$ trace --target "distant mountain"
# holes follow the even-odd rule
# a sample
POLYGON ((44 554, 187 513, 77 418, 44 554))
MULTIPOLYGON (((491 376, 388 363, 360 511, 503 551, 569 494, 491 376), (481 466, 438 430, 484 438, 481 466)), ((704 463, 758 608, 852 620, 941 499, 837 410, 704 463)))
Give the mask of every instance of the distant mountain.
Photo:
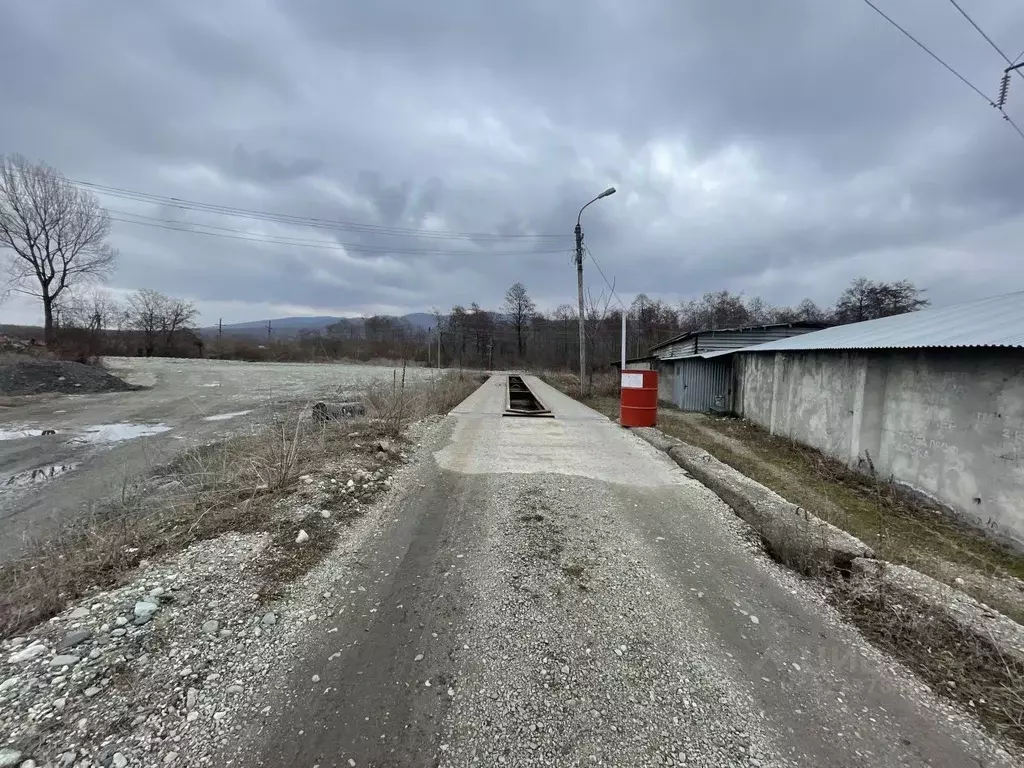
MULTIPOLYGON (((234 337, 267 338, 268 321, 270 323, 271 333, 270 338, 275 339, 294 338, 303 331, 322 332, 326 331, 327 327, 343 320, 358 327, 362 326, 363 318, 345 318, 330 316, 309 316, 307 317, 289 317, 227 324, 223 324, 223 333, 234 337)), ((436 325, 436 318, 428 313, 411 313, 400 317, 415 328, 424 330, 436 325)), ((200 329, 200 333, 207 337, 217 336, 218 330, 217 325, 200 329)))

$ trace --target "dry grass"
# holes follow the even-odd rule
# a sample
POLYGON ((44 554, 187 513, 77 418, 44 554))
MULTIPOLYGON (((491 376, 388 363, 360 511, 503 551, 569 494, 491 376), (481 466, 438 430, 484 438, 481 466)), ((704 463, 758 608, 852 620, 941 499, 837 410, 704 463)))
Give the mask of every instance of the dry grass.
MULTIPOLYGON (((589 378, 587 397, 583 399, 591 405, 606 398, 619 398, 620 377, 617 370, 593 373, 589 378)), ((545 372, 538 375, 547 383, 566 394, 579 399, 579 375, 567 372, 545 372)))
POLYGON ((911 668, 937 692, 954 700, 976 715, 988 729, 998 736, 1012 741, 1020 748, 1024 748, 1024 665, 1003 655, 994 643, 973 633, 922 603, 913 601, 903 594, 897 596, 875 588, 865 588, 857 582, 838 582, 832 592, 834 605, 876 645, 891 653, 911 668))
MULTIPOLYGON (((420 385, 368 392, 372 418, 318 425, 299 406, 259 433, 185 451, 169 464, 124 483, 117 497, 96 505, 87 516, 60 526, 55 532, 35 542, 25 555, 0 567, 0 638, 14 635, 64 609, 69 602, 97 588, 115 585, 142 560, 165 556, 196 542, 230 531, 270 533, 273 544, 265 570, 264 594, 274 595, 280 584, 301 575, 332 550, 337 533, 334 524, 315 515, 301 521, 311 540, 303 548, 292 546, 297 521, 276 511, 277 504, 291 493, 300 475, 331 463, 346 462, 371 467, 394 459, 375 455, 373 435, 397 436, 410 421, 435 413, 445 413, 480 385, 472 376, 451 375, 420 385), (354 430, 360 431, 361 438, 347 437, 354 430)), ((359 508, 352 506, 341 512, 341 518, 359 508)))
POLYGON ((487 375, 464 372, 448 372, 412 387, 406 385, 406 368, 394 370, 391 382, 381 381, 371 386, 365 394, 368 415, 373 419, 385 436, 397 437, 409 423, 433 414, 447 412, 460 403, 481 385, 487 379, 487 375))
POLYGON ((712 417, 664 408, 659 410, 659 429, 700 447, 794 503, 854 535, 873 547, 881 559, 906 565, 963 590, 1021 623, 1024 619, 1024 594, 1014 584, 1024 577, 1024 556, 902 487, 864 472, 856 471, 814 449, 768 433, 745 420, 712 417))

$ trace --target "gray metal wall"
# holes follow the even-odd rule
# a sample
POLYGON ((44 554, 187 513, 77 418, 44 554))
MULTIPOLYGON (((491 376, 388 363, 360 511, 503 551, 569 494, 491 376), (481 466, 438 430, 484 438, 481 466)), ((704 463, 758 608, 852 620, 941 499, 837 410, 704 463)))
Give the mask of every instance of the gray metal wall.
POLYGON ((660 359, 669 359, 691 355, 696 353, 696 337, 690 337, 667 345, 658 349, 652 353, 660 359))
POLYGON ((742 331, 703 332, 699 334, 696 340, 696 353, 731 349, 739 349, 800 335, 813 331, 814 329, 785 327, 754 329, 742 331))
POLYGON ((661 359, 673 359, 706 352, 730 349, 738 349, 761 344, 811 332, 816 329, 785 327, 776 327, 744 330, 708 331, 691 336, 661 347, 654 348, 651 353, 661 359))
POLYGON ((730 355, 722 359, 713 359, 693 358, 674 362, 673 402, 682 410, 704 412, 726 412, 732 410, 732 364, 730 355))

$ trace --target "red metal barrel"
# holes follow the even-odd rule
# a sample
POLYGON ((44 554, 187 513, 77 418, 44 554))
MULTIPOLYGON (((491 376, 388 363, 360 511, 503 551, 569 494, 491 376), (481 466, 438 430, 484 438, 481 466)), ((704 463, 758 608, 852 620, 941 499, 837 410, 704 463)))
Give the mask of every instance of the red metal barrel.
POLYGON ((631 427, 651 427, 656 425, 658 397, 658 372, 649 370, 627 370, 621 373, 620 425, 631 427))

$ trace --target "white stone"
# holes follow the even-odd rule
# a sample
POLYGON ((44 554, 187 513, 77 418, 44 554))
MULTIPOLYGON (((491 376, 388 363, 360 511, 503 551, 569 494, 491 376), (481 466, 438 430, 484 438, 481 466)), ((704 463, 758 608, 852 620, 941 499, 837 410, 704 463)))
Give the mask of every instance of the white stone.
POLYGON ((218 620, 211 619, 203 623, 201 628, 204 633, 209 634, 214 634, 218 632, 220 625, 218 620))
POLYGON ((41 643, 34 643, 8 657, 8 663, 20 663, 34 659, 47 653, 47 649, 45 645, 41 643))
POLYGON ((128 622, 127 618, 123 616, 118 616, 115 620, 116 626, 121 627, 125 626, 128 622))
POLYGON ((6 747, 8 748, 0 748, 0 768, 6 768, 17 765, 20 761, 22 756, 21 752, 12 748, 6 747))
POLYGON ((126 768, 128 765, 128 760, 123 754, 119 752, 115 752, 112 758, 112 765, 116 768, 126 768))
POLYGON ((8 689, 18 684, 20 679, 18 675, 14 675, 6 679, 2 682, 0 682, 0 692, 6 691, 8 689))
POLYGON ((72 666, 80 662, 80 657, 68 654, 64 654, 53 657, 48 664, 53 667, 72 666))
POLYGON ((83 607, 77 607, 71 611, 69 615, 69 619, 80 619, 89 616, 91 612, 89 608, 83 607))
POLYGON ((134 615, 138 618, 151 618, 153 614, 159 610, 159 606, 157 603, 148 601, 137 601, 134 607, 134 615))
POLYGON ((300 529, 296 537, 295 542, 298 544, 303 544, 309 540, 309 535, 304 529, 300 529))

